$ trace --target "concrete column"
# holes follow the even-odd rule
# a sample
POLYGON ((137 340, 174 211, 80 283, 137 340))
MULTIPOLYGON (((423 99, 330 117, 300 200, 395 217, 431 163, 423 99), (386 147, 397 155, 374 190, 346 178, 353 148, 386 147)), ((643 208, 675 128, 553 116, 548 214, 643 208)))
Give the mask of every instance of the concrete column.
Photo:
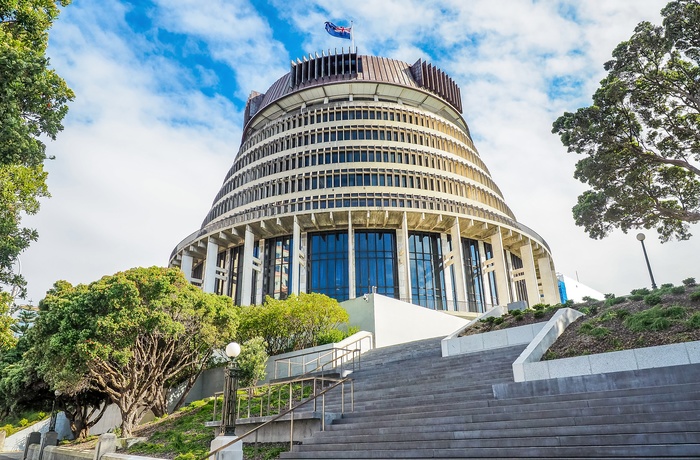
POLYGON ((254 258, 254 276, 256 277, 256 281, 255 304, 258 305, 262 304, 263 300, 263 279, 264 265, 265 261, 264 258, 264 254, 265 240, 261 239, 258 243, 258 259, 254 258))
POLYGON ((219 247, 210 237, 207 244, 206 257, 202 287, 204 292, 211 293, 215 292, 215 287, 217 262, 219 247))
POLYGON ((463 252, 463 247, 461 243, 461 232, 458 219, 455 219, 455 223, 451 229, 451 235, 453 247, 453 268, 455 275, 455 283, 456 299, 458 308, 455 309, 458 311, 468 311, 467 300, 467 293, 465 281, 465 258, 463 252))
POLYGON ((348 275, 349 295, 349 299, 356 299, 355 255, 355 249, 354 232, 352 224, 352 212, 348 210, 348 275))
POLYGON ((535 263, 532 248, 532 244, 529 240, 528 243, 524 245, 520 248, 521 252, 521 258, 523 265, 528 302, 529 306, 532 306, 541 302, 535 263))
POLYGON ((544 296, 544 302, 551 305, 561 303, 556 275, 552 267, 551 259, 548 254, 538 259, 538 263, 544 296))
POLYGON ((401 227, 397 231, 397 250, 398 278, 400 297, 402 301, 411 302, 411 289, 410 266, 410 259, 408 233, 407 216, 404 211, 401 227))
POLYGON ((510 279, 507 272, 507 265, 504 256, 504 248, 500 228, 499 226, 497 232, 491 236, 491 242, 493 250, 493 261, 494 261, 496 288, 498 297, 499 305, 504 306, 511 302, 508 286, 510 279))
POLYGON ((299 291, 303 293, 307 293, 307 277, 308 249, 308 236, 307 232, 301 232, 300 237, 300 242, 298 246, 299 250, 299 291))
POLYGON ((241 275, 239 280, 240 284, 241 299, 240 302, 241 306, 247 306, 251 304, 253 277, 253 253, 255 241, 254 240, 254 235, 249 226, 246 226, 244 238, 243 257, 241 275))
POLYGON ((184 275, 188 282, 192 283, 193 256, 183 252, 182 256, 181 265, 181 270, 184 274, 184 275))
POLYGON ((292 247, 291 268, 291 293, 297 295, 299 294, 300 278, 300 268, 301 238, 300 236, 301 232, 296 215, 294 218, 293 226, 292 241, 290 246, 292 247))
POLYGON ((441 233, 442 259, 442 267, 445 285, 445 296, 447 304, 444 310, 453 311, 457 311, 455 303, 452 279, 452 272, 454 264, 454 251, 452 250, 448 251, 449 246, 446 233, 441 233))

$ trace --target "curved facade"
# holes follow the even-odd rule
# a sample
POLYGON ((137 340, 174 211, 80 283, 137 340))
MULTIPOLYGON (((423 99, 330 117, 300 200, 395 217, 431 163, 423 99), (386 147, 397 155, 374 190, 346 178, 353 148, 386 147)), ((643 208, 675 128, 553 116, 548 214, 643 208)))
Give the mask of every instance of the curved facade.
POLYGON ((420 59, 413 65, 390 59, 344 52, 311 57, 291 63, 290 71, 263 93, 252 93, 246 106, 244 132, 240 149, 201 227, 177 245, 170 258, 170 266, 179 266, 189 279, 207 291, 231 296, 238 305, 261 303, 266 294, 280 299, 297 292, 320 292, 344 301, 372 291, 437 310, 482 312, 495 305, 516 301, 558 303, 557 283, 549 248, 538 234, 517 222, 472 142, 462 111, 459 87, 443 72, 420 59))

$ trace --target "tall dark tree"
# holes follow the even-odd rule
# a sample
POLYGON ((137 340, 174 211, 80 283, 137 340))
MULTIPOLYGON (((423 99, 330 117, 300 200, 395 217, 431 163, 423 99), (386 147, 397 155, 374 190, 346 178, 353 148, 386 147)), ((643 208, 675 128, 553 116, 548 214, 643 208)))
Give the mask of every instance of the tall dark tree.
POLYGON ((648 22, 640 23, 629 40, 619 44, 613 52, 613 59, 604 64, 608 74, 593 97, 593 105, 558 117, 553 126, 553 133, 559 134, 568 151, 585 155, 576 165, 575 177, 591 187, 579 197, 573 211, 576 225, 583 226, 592 238, 601 239, 616 227, 624 232, 637 228, 656 229, 662 241, 690 238, 689 225, 700 220, 700 0, 674 0, 662 10, 663 26, 656 26, 648 22))
MULTIPOLYGON (((48 31, 59 15, 60 7, 68 5, 70 0, 9 0, 0 2, 0 290, 4 287, 6 295, 10 291, 13 295, 0 296, 0 314, 9 309, 16 295, 23 296, 25 292, 25 281, 14 267, 19 256, 38 236, 35 230, 22 227, 20 218, 25 214, 35 214, 39 208, 39 198, 48 196, 46 177, 43 164, 47 157, 43 139, 54 139, 63 128, 61 123, 68 110, 67 103, 75 97, 73 93, 55 71, 49 68, 49 60, 46 56, 48 41, 48 31)), ((0 337, 6 330, 8 321, 0 321, 0 337)))
POLYGON ((69 395, 86 390, 96 390, 107 395, 120 410, 122 418, 122 435, 129 436, 135 425, 149 409, 164 414, 167 388, 197 372, 210 356, 213 348, 221 348, 234 336, 238 322, 237 310, 229 297, 205 293, 188 282, 180 270, 153 267, 133 269, 103 278, 89 285, 73 286, 64 281, 56 283, 39 305, 39 315, 30 331, 35 340, 24 358, 35 362, 38 372, 51 387, 69 395))

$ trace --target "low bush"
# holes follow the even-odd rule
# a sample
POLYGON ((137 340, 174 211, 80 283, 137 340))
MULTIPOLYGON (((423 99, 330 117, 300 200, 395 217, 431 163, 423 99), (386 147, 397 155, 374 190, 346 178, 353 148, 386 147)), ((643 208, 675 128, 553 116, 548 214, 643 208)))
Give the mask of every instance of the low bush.
POLYGON ((635 289, 630 292, 630 294, 635 296, 638 295, 644 296, 650 294, 650 290, 647 288, 642 288, 638 289, 635 289))
POLYGON ((652 306, 658 305, 658 304, 662 303, 662 299, 660 295, 656 294, 649 294, 644 297, 644 301, 647 305, 652 306))
POLYGON ((700 290, 696 290, 689 295, 689 298, 693 301, 700 301, 700 290))
POLYGON ((685 286, 676 286, 671 289, 671 291, 672 293, 677 295, 682 294, 684 294, 686 289, 685 286))
POLYGON ((686 321, 686 325, 691 328, 694 329, 700 329, 700 312, 696 312, 686 321))
POLYGON ((686 286, 689 287, 693 287, 696 285, 696 281, 695 278, 691 277, 685 279, 681 282, 686 286))
POLYGON ((627 301, 628 300, 624 297, 617 297, 613 296, 607 299, 606 298, 605 304, 608 306, 613 306, 627 301))
POLYGON ((624 325, 631 330, 636 332, 649 331, 659 331, 667 329, 671 326, 672 320, 676 320, 682 318, 686 315, 686 309, 682 307, 677 306, 666 308, 655 306, 655 307, 630 315, 624 320, 624 325))

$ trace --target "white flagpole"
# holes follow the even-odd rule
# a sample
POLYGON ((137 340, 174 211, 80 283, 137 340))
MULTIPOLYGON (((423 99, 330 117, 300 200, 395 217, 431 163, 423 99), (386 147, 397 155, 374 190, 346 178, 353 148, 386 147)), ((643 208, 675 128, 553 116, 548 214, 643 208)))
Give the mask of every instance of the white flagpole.
POLYGON ((350 33, 351 35, 351 41, 352 51, 350 52, 355 52, 354 33, 353 21, 351 21, 350 33))

